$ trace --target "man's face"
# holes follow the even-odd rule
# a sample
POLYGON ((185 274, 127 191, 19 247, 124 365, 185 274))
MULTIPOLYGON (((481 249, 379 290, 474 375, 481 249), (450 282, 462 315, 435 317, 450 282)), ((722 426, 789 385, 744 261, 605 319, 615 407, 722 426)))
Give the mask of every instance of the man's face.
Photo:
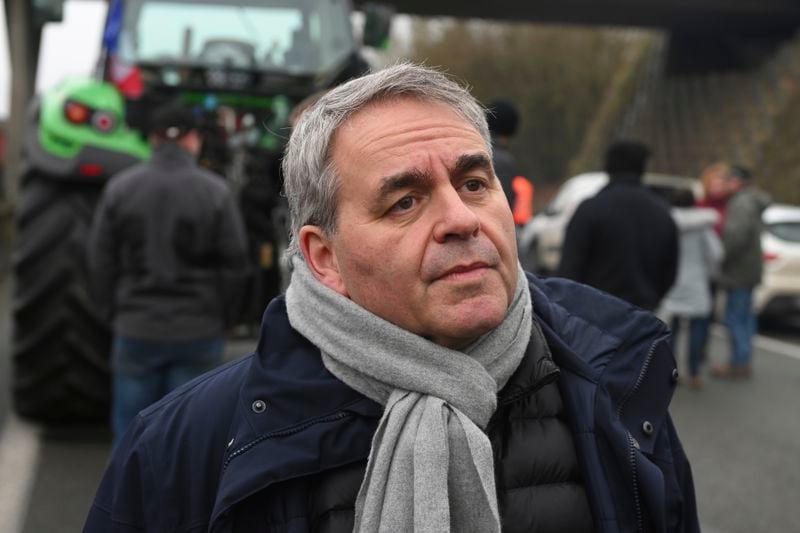
POLYGON ((726 188, 727 196, 732 196, 741 190, 744 186, 744 181, 734 176, 729 176, 726 180, 726 188))
POLYGON ((370 105, 351 117, 338 131, 332 143, 332 158, 341 180, 338 196, 337 232, 325 238, 329 245, 331 262, 337 274, 322 281, 373 313, 405 329, 447 347, 460 348, 502 323, 518 281, 514 222, 507 201, 491 166, 491 160, 482 137, 469 123, 443 105, 402 98, 370 105))
POLYGON ((712 199, 724 199, 729 194, 726 176, 724 172, 714 173, 711 177, 709 177, 707 182, 708 186, 707 195, 712 199))

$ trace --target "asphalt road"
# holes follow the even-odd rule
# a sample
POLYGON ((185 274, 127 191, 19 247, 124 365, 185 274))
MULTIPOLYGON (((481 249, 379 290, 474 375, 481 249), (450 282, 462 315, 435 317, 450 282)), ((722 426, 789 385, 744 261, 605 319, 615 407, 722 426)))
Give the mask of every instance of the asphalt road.
MULTIPOLYGON (((670 409, 693 469, 699 512, 705 531, 713 533, 800 532, 800 515, 795 508, 800 497, 800 427, 798 423, 797 408, 800 398, 800 329, 793 333, 783 332, 781 341, 762 336, 757 337, 754 358, 754 374, 751 379, 734 381, 707 379, 702 390, 696 391, 683 387, 678 388, 670 409)), ((727 340, 719 327, 709 354, 712 363, 724 362, 728 353, 727 340)))
MULTIPOLYGON (((796 410, 800 396, 800 329, 790 326, 769 330, 770 337, 758 339, 754 360, 755 372, 752 379, 744 381, 707 380, 703 389, 696 391, 683 387, 678 388, 671 407, 672 414, 693 467, 700 517, 706 533, 800 532, 800 515, 795 508, 800 492, 800 432, 796 410)), ((110 435, 104 428, 79 427, 56 431, 22 425, 13 417, 6 416, 8 383, 9 333, 7 287, 0 281, 0 419, 5 422, 0 434, 0 533, 56 533, 80 531, 105 466, 109 451, 110 435)), ((713 337, 709 356, 712 363, 724 360, 727 350, 724 333, 720 330, 713 337)), ((230 342, 227 349, 229 358, 247 353, 253 346, 252 340, 230 342)))

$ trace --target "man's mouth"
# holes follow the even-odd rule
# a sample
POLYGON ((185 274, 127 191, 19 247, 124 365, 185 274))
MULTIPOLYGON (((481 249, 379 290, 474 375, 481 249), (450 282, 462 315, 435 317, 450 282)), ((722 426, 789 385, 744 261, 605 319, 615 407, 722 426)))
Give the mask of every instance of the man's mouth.
POLYGON ((438 280, 457 281, 465 281, 479 277, 491 266, 484 262, 473 262, 473 263, 458 265, 449 269, 436 279, 438 280))

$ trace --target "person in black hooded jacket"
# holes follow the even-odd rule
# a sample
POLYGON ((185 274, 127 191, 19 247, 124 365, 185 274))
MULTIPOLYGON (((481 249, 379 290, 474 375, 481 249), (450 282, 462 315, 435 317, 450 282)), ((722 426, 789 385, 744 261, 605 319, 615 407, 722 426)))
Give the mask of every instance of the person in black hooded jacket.
POLYGON ((677 228, 669 213, 669 206, 642 186, 642 177, 649 152, 646 146, 636 141, 617 141, 609 147, 606 154, 605 170, 609 176, 609 183, 595 197, 588 199, 579 205, 567 227, 558 275, 595 287, 647 310, 655 310, 674 282, 677 274, 678 238, 677 228))

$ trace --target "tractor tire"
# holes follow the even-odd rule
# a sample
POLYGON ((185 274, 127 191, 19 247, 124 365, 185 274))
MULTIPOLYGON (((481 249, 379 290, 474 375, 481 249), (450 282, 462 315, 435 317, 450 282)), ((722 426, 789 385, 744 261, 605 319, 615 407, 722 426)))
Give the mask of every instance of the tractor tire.
POLYGON ((13 261, 15 277, 13 311, 13 394, 15 409, 21 416, 46 423, 67 423, 108 421, 110 401, 110 373, 109 369, 110 329, 96 310, 90 297, 88 264, 86 251, 93 212, 102 190, 102 185, 65 182, 35 174, 27 174, 23 182, 17 218, 16 246, 13 261))

